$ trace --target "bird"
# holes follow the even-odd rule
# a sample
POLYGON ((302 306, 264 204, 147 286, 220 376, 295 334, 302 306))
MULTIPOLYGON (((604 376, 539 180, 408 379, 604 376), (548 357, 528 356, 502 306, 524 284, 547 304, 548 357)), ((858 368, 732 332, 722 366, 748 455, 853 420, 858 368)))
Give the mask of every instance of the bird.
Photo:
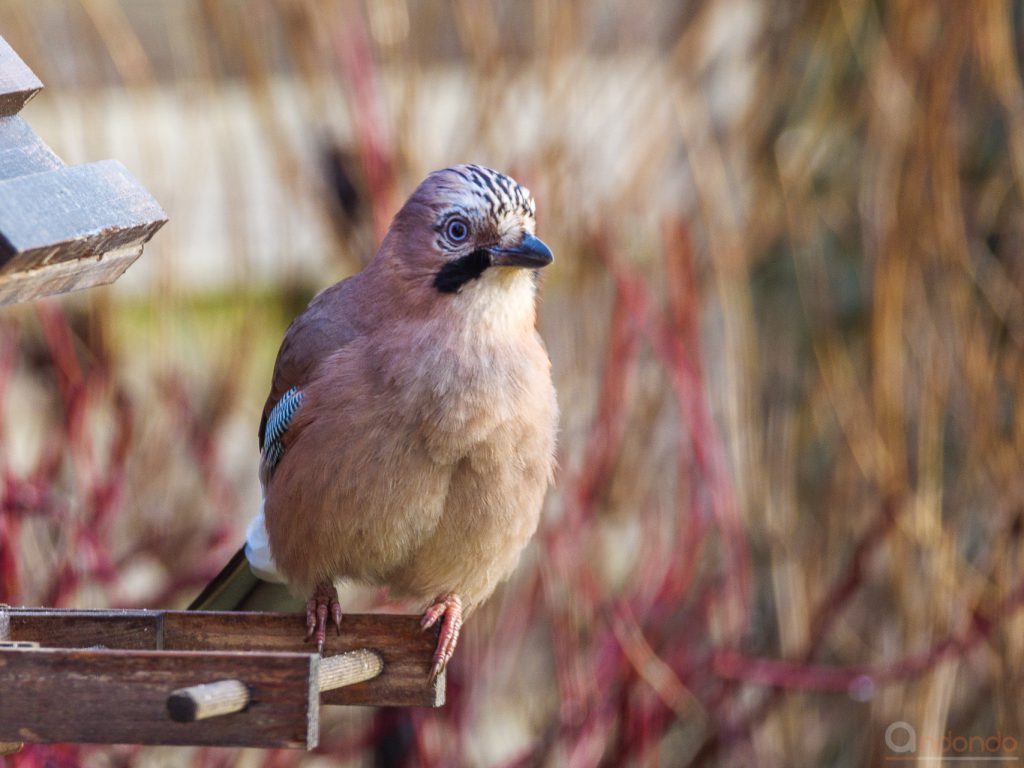
POLYGON ((439 625, 429 677, 433 682, 452 659, 464 621, 512 572, 538 524, 545 496, 554 476, 558 407, 549 357, 535 323, 540 270, 553 262, 552 251, 536 236, 535 203, 529 190, 502 172, 467 163, 429 173, 396 214, 374 257, 362 271, 321 291, 288 327, 279 350, 259 429, 262 505, 247 531, 246 544, 192 604, 191 609, 253 609, 276 588, 305 599, 305 631, 323 653, 329 617, 340 634, 343 613, 336 585, 348 583, 385 587, 392 598, 418 601, 423 630, 439 625))

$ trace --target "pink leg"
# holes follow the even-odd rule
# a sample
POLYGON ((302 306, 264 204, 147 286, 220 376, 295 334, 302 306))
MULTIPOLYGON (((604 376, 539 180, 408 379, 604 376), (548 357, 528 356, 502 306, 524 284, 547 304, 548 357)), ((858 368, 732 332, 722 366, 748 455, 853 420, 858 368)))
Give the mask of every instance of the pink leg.
POLYGON ((322 653, 326 638, 327 617, 329 612, 340 636, 341 628, 342 612, 336 589, 332 582, 322 582, 317 586, 313 595, 307 603, 306 610, 307 639, 314 636, 318 651, 322 653))
POLYGON ((427 629, 433 626, 437 621, 443 617, 436 649, 433 658, 433 663, 429 679, 431 683, 441 674, 452 657, 458 642, 462 621, 462 604, 461 599, 456 593, 450 593, 444 596, 439 597, 435 603, 426 609, 421 620, 421 628, 427 629))

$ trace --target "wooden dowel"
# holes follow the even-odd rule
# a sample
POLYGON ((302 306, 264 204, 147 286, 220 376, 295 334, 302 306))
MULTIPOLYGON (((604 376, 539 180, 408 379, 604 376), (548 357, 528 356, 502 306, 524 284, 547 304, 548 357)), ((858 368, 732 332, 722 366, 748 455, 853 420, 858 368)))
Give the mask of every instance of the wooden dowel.
POLYGON ((319 669, 319 690, 323 692, 332 690, 368 680, 378 676, 383 670, 383 661, 377 653, 368 649, 358 649, 349 652, 321 659, 319 669))
MULTIPOLYGON (((226 679, 172 691, 167 700, 167 710, 173 721, 186 723, 242 711, 249 705, 251 696, 248 687, 240 680, 226 679)), ((320 692, 332 690, 374 678, 383 671, 383 661, 377 653, 367 649, 359 649, 350 652, 321 659, 319 666, 319 688, 320 692)))
POLYGON ((217 716, 229 714, 244 710, 250 702, 250 693, 248 688, 242 681, 234 679, 225 679, 206 684, 197 685, 173 691, 167 701, 167 708, 171 719, 177 722, 191 722, 217 716))

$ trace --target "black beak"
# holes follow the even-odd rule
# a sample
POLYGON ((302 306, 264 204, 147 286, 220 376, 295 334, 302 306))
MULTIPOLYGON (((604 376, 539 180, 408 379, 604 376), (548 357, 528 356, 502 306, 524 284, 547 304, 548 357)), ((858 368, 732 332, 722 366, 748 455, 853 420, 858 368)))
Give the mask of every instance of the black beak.
POLYGON ((540 268, 548 265, 553 262, 554 257, 550 249, 539 239, 529 234, 524 234, 522 241, 516 247, 506 248, 495 246, 486 249, 490 256, 492 266, 506 266, 528 268, 540 268))

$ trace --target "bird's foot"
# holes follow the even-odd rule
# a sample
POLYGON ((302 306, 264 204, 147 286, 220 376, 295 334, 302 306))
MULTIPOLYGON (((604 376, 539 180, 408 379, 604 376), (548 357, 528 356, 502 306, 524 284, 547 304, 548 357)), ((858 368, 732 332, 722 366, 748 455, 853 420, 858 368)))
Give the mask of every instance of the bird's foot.
POLYGON ((450 593, 442 597, 439 597, 435 603, 426 609, 421 620, 421 627, 425 630, 433 626, 440 618, 442 621, 437 645, 434 655, 429 679, 432 684, 444 670, 454 653, 459 637, 462 624, 462 600, 456 593, 450 593))
POLYGON ((336 588, 329 580, 318 584, 313 595, 308 601, 306 607, 306 621, 307 631, 306 638, 314 637, 317 646, 318 652, 322 654, 326 638, 328 613, 332 618, 339 636, 341 632, 342 611, 336 588))

